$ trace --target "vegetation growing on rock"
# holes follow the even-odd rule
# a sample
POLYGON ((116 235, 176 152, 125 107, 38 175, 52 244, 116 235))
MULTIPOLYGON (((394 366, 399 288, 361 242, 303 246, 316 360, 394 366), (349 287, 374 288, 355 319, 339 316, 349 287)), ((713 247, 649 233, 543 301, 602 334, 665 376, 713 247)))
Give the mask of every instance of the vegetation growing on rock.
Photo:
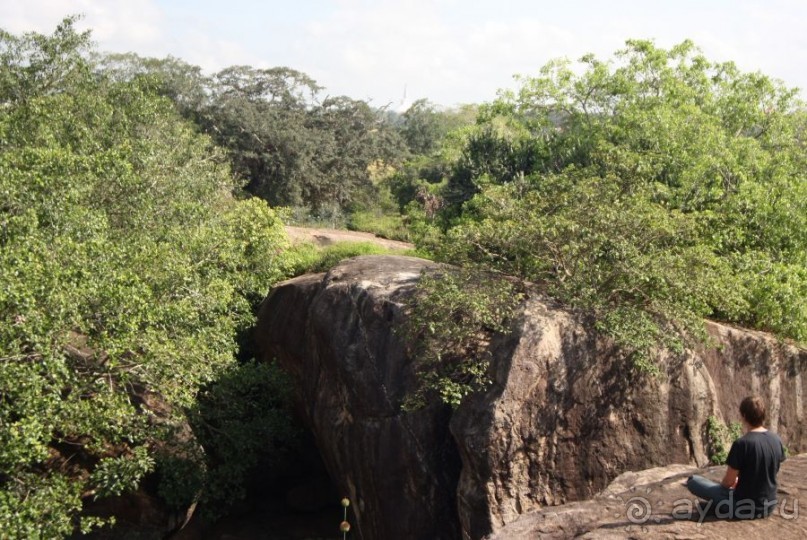
POLYGON ((702 336, 702 320, 708 317, 765 330, 802 342, 807 340, 807 114, 795 91, 759 73, 742 73, 731 63, 711 63, 688 41, 665 51, 648 41, 632 41, 610 62, 588 55, 581 59, 582 72, 566 62, 550 62, 537 77, 521 77, 521 87, 482 107, 475 128, 466 134, 462 152, 436 195, 438 213, 417 213, 421 242, 442 261, 491 269, 534 281, 555 299, 594 315, 600 328, 631 352, 637 367, 653 372, 650 352, 660 346, 677 351, 702 336))
POLYGON ((485 389, 490 383, 488 371, 492 357, 491 342, 496 336, 507 332, 507 326, 523 296, 516 285, 499 276, 447 267, 437 271, 422 274, 403 331, 403 335, 413 357, 415 370, 420 380, 419 389, 405 400, 404 409, 412 410, 422 407, 434 396, 444 403, 457 407, 465 396, 485 389))

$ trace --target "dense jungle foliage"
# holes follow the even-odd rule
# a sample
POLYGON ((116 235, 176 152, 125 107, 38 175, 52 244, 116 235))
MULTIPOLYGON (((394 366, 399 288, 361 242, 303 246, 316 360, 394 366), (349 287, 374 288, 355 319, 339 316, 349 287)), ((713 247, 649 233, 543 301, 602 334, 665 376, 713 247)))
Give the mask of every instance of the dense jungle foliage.
MULTIPOLYGON (((0 489, 0 536, 7 538, 51 538, 69 535, 78 525, 83 531, 99 522, 91 518, 76 521, 83 501, 127 491, 158 467, 167 447, 187 444, 188 467, 196 471, 198 485, 182 485, 165 475, 165 496, 187 503, 202 486, 239 481, 251 457, 246 444, 215 462, 191 459, 196 446, 175 432, 185 418, 233 438, 270 432, 259 444, 271 456, 271 440, 277 440, 279 450, 290 441, 285 400, 259 400, 246 404, 218 397, 222 392, 247 399, 283 394, 282 378, 274 367, 238 362, 238 335, 252 324, 254 305, 294 261, 283 256, 287 241, 278 216, 262 199, 239 199, 226 155, 178 114, 172 101, 159 95, 149 78, 116 81, 95 70, 88 60, 89 35, 76 32, 69 18, 50 36, 0 34, 0 489), (158 416, 141 402, 157 391, 174 412, 158 416), (217 400, 225 405, 214 414, 236 416, 236 407, 258 408, 247 415, 222 420, 205 413, 217 400)), ((213 497, 226 497, 227 489, 206 491, 213 497)), ((204 428, 196 436, 204 444, 204 428)))
MULTIPOLYGON (((192 121, 227 153, 234 173, 245 182, 246 191, 267 201, 273 207, 288 208, 287 219, 292 222, 345 226, 378 233, 391 238, 408 239, 390 183, 392 178, 405 174, 402 190, 412 190, 412 182, 420 177, 419 171, 431 167, 438 170, 444 163, 435 157, 445 140, 454 129, 475 123, 475 106, 442 111, 425 100, 417 101, 403 113, 391 111, 387 105, 375 109, 368 103, 343 96, 322 96, 324 90, 305 74, 286 67, 258 69, 247 66, 232 66, 210 76, 203 75, 200 68, 171 57, 165 59, 145 58, 130 54, 96 55, 98 67, 109 77, 123 82, 147 75, 155 84, 158 92, 172 100, 181 114, 192 121)), ((431 177, 439 180, 440 174, 433 171, 431 177)))
POLYGON ((807 342, 807 113, 796 92, 759 73, 743 73, 730 63, 711 63, 689 41, 666 51, 647 41, 633 41, 610 62, 587 55, 578 67, 555 61, 490 103, 445 110, 420 99, 402 114, 343 96, 320 98, 324 90, 306 75, 289 68, 230 67, 210 76, 179 59, 99 54, 70 17, 51 35, 0 33, 0 531, 9 538, 53 538, 101 525, 103 521, 78 514, 87 502, 133 489, 146 478, 157 480, 162 497, 179 508, 197 499, 213 518, 244 494, 244 478, 258 461, 280 467, 297 440, 288 409, 289 385, 277 367, 253 362, 249 333, 257 305, 275 281, 310 270, 321 270, 354 253, 375 252, 368 246, 339 246, 324 252, 289 245, 281 221, 318 221, 414 240, 422 254, 472 270, 425 277, 411 327, 424 386, 409 405, 434 395, 452 405, 486 385, 488 354, 475 338, 503 332, 525 290, 495 276, 512 275, 597 321, 598 328, 624 346, 638 369, 654 372, 651 352, 661 347, 676 351, 702 337, 704 317, 737 323, 807 342))
POLYGON ((772 332, 803 343, 807 340, 807 112, 795 91, 759 73, 741 73, 733 63, 711 63, 688 41, 666 51, 647 41, 632 41, 609 62, 586 55, 577 69, 565 60, 548 64, 537 77, 520 77, 520 87, 481 107, 476 125, 463 135, 464 145, 445 175, 411 211, 421 243, 440 260, 499 272, 528 279, 549 295, 594 317, 598 328, 620 342, 640 370, 656 371, 651 352, 663 348, 674 352, 704 336, 703 318, 712 318, 772 332))

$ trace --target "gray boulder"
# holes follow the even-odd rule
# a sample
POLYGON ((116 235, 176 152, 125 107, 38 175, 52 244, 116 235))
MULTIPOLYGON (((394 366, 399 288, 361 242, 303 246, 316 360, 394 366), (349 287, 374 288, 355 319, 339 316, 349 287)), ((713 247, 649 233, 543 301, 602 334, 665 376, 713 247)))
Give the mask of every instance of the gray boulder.
POLYGON ((367 256, 344 261, 327 273, 300 277, 277 285, 263 304, 258 323, 258 341, 263 359, 277 358, 296 381, 300 414, 313 432, 333 481, 354 503, 355 531, 360 538, 483 538, 532 511, 593 497, 621 473, 678 463, 702 466, 708 462, 707 427, 710 416, 725 423, 738 420, 737 406, 744 395, 760 393, 770 405, 770 427, 778 432, 792 453, 807 450, 803 399, 807 352, 762 334, 708 322, 714 345, 676 357, 658 356, 662 374, 656 377, 636 372, 617 349, 593 330, 591 323, 540 296, 525 301, 509 335, 493 341, 492 384, 488 392, 467 398, 455 412, 437 404, 416 412, 403 413, 399 405, 416 382, 399 329, 421 271, 436 269, 436 264, 411 257, 367 256))

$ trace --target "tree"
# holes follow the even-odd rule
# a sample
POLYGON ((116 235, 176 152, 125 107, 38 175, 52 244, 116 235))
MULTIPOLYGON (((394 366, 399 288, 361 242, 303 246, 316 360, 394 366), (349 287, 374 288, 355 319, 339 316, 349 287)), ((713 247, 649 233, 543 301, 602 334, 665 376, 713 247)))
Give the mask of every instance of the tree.
POLYGON ((65 18, 57 27, 52 37, 31 33, 18 37, 0 29, 0 98, 5 102, 20 102, 35 96, 51 94, 59 91, 63 88, 80 84, 86 79, 88 67, 81 54, 91 50, 90 32, 77 33, 73 27, 78 17, 65 18), (21 57, 26 59, 24 64, 20 63, 21 57))
POLYGON ((248 66, 231 66, 209 77, 203 75, 200 68, 170 57, 164 59, 144 58, 130 54, 96 56, 96 70, 104 76, 117 81, 147 80, 160 95, 170 98, 184 117, 193 121, 219 145, 227 150, 235 174, 243 179, 246 192, 256 195, 275 205, 305 208, 315 214, 328 211, 341 213, 372 202, 375 186, 371 179, 372 167, 379 163, 393 165, 400 161, 404 152, 404 143, 381 112, 372 108, 365 102, 341 96, 321 98, 322 87, 304 73, 285 67, 258 69, 248 66))
POLYGON ((94 69, 100 76, 116 82, 130 82, 138 78, 147 78, 153 81, 157 93, 170 99, 177 107, 181 115, 203 126, 210 103, 211 79, 203 74, 201 68, 187 63, 180 59, 170 56, 163 58, 145 58, 131 53, 93 54, 91 58, 94 69))
POLYGON ((413 154, 430 155, 439 151, 448 134, 452 131, 474 123, 477 108, 473 105, 464 105, 453 109, 441 110, 436 106, 425 99, 418 99, 402 114, 400 128, 401 134, 413 154))
MULTIPOLYGON (((181 421, 184 409, 194 406, 199 389, 236 368, 237 335, 254 321, 252 302, 283 274, 285 236, 276 214, 259 199, 237 200, 232 195, 235 185, 224 155, 178 114, 172 102, 156 94, 152 81, 141 78, 119 82, 96 75, 86 57, 90 36, 73 30, 74 19, 66 19, 51 36, 0 34, 2 93, 0 97, 0 312, 0 530, 10 538, 59 537, 72 534, 84 498, 114 495, 132 489, 153 470, 170 433, 149 426, 149 415, 132 396, 132 389, 145 387, 164 396, 181 421)), ((99 523, 84 518, 82 530, 99 523)))
POLYGON ((574 70, 568 62, 551 62, 535 78, 522 78, 520 88, 481 108, 477 131, 469 139, 442 195, 451 203, 443 212, 446 231, 442 244, 433 247, 445 260, 480 264, 536 281, 557 298, 597 316, 601 328, 635 353, 640 365, 654 347, 676 345, 697 335, 703 316, 746 324, 802 341, 807 340, 807 153, 804 142, 806 112, 795 91, 761 74, 743 74, 731 63, 711 63, 688 41, 665 51, 648 41, 629 41, 613 62, 604 62, 589 54, 581 59, 583 70, 574 70))
POLYGON ((298 72, 286 69, 258 70, 243 65, 219 71, 213 78, 211 106, 206 115, 205 128, 221 146, 228 149, 235 172, 247 180, 246 189, 276 205, 289 205, 302 204, 302 185, 310 162, 316 150, 316 140, 305 127, 306 110, 318 88, 314 82, 298 72))
POLYGON ((321 105, 309 111, 308 126, 321 134, 319 147, 314 160, 314 168, 320 175, 316 181, 308 184, 305 198, 315 210, 333 201, 344 210, 373 205, 375 197, 375 186, 371 177, 372 166, 378 163, 387 165, 396 164, 401 156, 402 144, 397 135, 366 102, 341 96, 324 100, 321 105))
POLYGON ((423 98, 414 102, 402 115, 403 122, 401 132, 411 152, 417 154, 429 154, 436 150, 441 139, 446 134, 441 132, 438 114, 434 105, 423 98))
POLYGON ((409 148, 410 156, 387 180, 388 189, 398 204, 400 210, 405 211, 417 199, 431 198, 434 187, 446 179, 453 168, 457 167, 468 140, 478 135, 475 124, 477 105, 463 105, 454 109, 441 110, 426 100, 417 100, 396 122, 397 128, 409 148))

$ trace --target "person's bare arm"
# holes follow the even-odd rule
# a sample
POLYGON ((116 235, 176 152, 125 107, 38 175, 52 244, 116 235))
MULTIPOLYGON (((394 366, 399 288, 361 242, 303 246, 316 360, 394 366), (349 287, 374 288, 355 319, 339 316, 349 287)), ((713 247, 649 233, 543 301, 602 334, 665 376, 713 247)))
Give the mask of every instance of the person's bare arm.
POLYGON ((738 480, 739 472, 738 470, 731 467, 732 466, 728 466, 724 477, 721 483, 722 486, 731 489, 735 487, 738 480))

